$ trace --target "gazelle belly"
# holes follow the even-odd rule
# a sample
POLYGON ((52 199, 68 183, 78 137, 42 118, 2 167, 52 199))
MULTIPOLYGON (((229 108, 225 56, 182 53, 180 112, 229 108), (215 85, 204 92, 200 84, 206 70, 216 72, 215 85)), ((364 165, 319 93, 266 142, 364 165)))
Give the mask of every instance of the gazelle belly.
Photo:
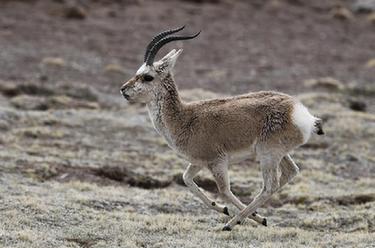
POLYGON ((232 163, 237 163, 253 157, 255 154, 255 149, 254 145, 248 147, 247 148, 234 151, 229 152, 227 153, 229 162, 232 163))

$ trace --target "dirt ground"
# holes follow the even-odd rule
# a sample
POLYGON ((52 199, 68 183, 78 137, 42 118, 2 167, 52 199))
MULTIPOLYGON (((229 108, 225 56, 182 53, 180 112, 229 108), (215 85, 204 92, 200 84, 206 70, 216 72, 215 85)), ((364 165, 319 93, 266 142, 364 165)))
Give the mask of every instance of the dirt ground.
MULTIPOLYGON (((375 33, 374 12, 355 9, 354 1, 261 0, 247 1, 213 0, 157 1, 133 0, 97 1, 40 0, 20 1, 0 0, 0 247, 338 247, 375 247, 375 33), (145 107, 140 105, 130 105, 119 95, 119 88, 141 65, 145 46, 156 32, 184 24, 188 25, 184 33, 202 32, 198 39, 166 46, 160 54, 178 46, 185 49, 176 67, 176 81, 186 101, 218 97, 251 91, 273 89, 296 95, 314 114, 324 119, 325 137, 313 137, 309 143, 296 150, 292 155, 301 169, 301 174, 276 194, 259 212, 268 218, 269 227, 263 227, 249 220, 228 233, 221 230, 228 217, 209 210, 183 186, 181 174, 188 163, 176 155, 153 129, 145 107)), ((248 204, 260 188, 261 178, 255 158, 230 167, 231 184, 234 193, 248 204)), ((214 198, 218 198, 216 187, 208 171, 203 171, 195 181, 214 198)))

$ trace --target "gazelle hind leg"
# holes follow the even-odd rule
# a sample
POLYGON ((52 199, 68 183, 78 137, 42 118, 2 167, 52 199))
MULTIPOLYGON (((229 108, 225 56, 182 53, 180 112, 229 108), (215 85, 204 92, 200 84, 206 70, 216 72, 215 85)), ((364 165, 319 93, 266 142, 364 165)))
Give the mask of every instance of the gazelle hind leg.
POLYGON ((261 191, 253 200, 250 204, 246 207, 237 215, 233 218, 224 226, 223 230, 228 231, 232 230, 232 229, 236 224, 240 224, 246 218, 251 214, 256 211, 256 209, 263 205, 266 201, 270 199, 273 194, 278 190, 280 186, 278 174, 278 166, 280 162, 282 157, 276 155, 268 154, 260 158, 261 168, 263 179, 263 185, 261 191))
POLYGON ((194 178, 197 174, 202 168, 202 166, 190 164, 185 171, 183 175, 183 178, 184 182, 189 189, 193 194, 201 199, 208 207, 213 209, 219 212, 229 215, 228 208, 219 204, 218 204, 203 193, 203 192, 197 185, 193 180, 194 178))
MULTIPOLYGON (((228 174, 228 162, 225 160, 221 160, 210 164, 209 166, 209 170, 210 170, 214 178, 220 193, 226 201, 231 203, 237 207, 240 210, 244 209, 247 206, 241 202, 232 192, 230 188, 230 182, 228 174)), ((266 218, 263 217, 255 212, 248 217, 250 218, 257 222, 266 226, 267 222, 266 218)))
MULTIPOLYGON (((278 190, 290 181, 294 176, 298 174, 299 170, 299 168, 292 159, 288 153, 287 155, 282 158, 279 164, 279 167, 281 171, 281 175, 279 181, 277 182, 276 178, 272 179, 272 177, 276 177, 277 179, 277 166, 275 166, 275 170, 273 170, 269 171, 270 179, 267 180, 271 182, 270 184, 272 189, 270 190, 271 194, 269 195, 268 199, 265 199, 264 202, 266 201, 270 198, 272 194, 278 190)), ((264 185, 261 192, 257 197, 262 199, 260 196, 264 190, 265 191, 266 191, 265 187, 265 183, 264 185)), ((231 230, 231 227, 227 224, 224 228, 224 230, 231 230)), ((238 222, 233 222, 236 224, 240 222, 241 221, 236 221, 238 222)), ((262 204, 260 200, 259 207, 262 204)), ((262 169, 263 175, 263 179, 264 177, 264 173, 262 169)), ((267 193, 264 194, 267 196, 267 193)), ((265 179, 263 180, 266 181, 265 179)))
POLYGON ((280 188, 284 186, 286 184, 299 173, 299 168, 292 159, 290 155, 288 153, 287 155, 283 157, 280 163, 279 167, 281 171, 280 184, 280 188))

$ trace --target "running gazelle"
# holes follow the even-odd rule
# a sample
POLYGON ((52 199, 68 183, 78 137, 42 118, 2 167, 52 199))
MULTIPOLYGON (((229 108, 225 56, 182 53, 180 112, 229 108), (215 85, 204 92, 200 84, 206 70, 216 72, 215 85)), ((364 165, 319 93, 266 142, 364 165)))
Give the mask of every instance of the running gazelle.
POLYGON ((130 102, 139 102, 146 103, 150 117, 157 132, 165 138, 170 147, 190 162, 183 176, 183 180, 193 194, 200 198, 205 204, 216 211, 230 215, 228 208, 210 199, 195 183, 193 179, 202 168, 207 167, 212 173, 220 193, 226 201, 235 205, 241 211, 224 226, 223 230, 230 230, 248 217, 266 226, 268 221, 256 212, 275 192, 287 183, 298 173, 299 169, 288 153, 308 141, 312 133, 323 135, 322 120, 310 114, 306 107, 294 97, 279 92, 265 91, 250 93, 219 99, 215 99, 186 103, 181 100, 174 80, 173 69, 182 49, 177 50, 173 49, 159 61, 154 62, 155 56, 161 47, 172 41, 192 39, 198 36, 200 32, 190 36, 170 36, 174 33, 181 31, 184 27, 158 33, 147 46, 143 63, 134 76, 121 87, 121 94, 130 102), (259 160, 263 179, 263 184, 259 193, 247 207, 231 192, 228 174, 228 163, 242 161, 250 156, 252 151, 256 153, 259 160))

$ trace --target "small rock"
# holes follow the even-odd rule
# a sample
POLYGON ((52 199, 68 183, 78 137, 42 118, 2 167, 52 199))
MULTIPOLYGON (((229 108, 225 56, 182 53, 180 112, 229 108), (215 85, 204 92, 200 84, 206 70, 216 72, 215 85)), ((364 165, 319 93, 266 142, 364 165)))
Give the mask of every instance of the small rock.
POLYGON ((269 7, 270 7, 274 9, 280 8, 281 7, 281 3, 280 0, 272 0, 268 3, 269 7))
POLYGON ((367 106, 365 102, 358 100, 349 100, 349 105, 350 109, 354 110, 355 111, 367 112, 366 111, 367 106))
POLYGON ((64 59, 57 57, 47 57, 42 60, 42 64, 48 65, 51 66, 61 67, 65 66, 65 62, 64 59))
POLYGON ((15 96, 17 94, 16 90, 16 86, 14 82, 12 82, 0 81, 0 93, 1 93, 6 96, 15 96))
POLYGON ((375 58, 372 58, 374 59, 370 59, 366 64, 365 67, 368 68, 375 68, 375 58))
POLYGON ((124 68, 117 64, 107 64, 109 65, 105 66, 104 71, 107 73, 113 73, 111 72, 125 74, 125 72, 124 68))
POLYGON ((44 75, 41 75, 40 74, 39 79, 41 82, 45 82, 48 81, 48 76, 43 74, 44 75))
POLYGON ((346 156, 346 160, 349 161, 354 162, 358 162, 359 160, 355 155, 351 154, 347 154, 346 156))
POLYGON ((117 17, 117 12, 114 10, 109 10, 107 13, 108 16, 113 18, 117 17))
POLYGON ((352 5, 352 9, 354 12, 361 13, 369 13, 375 11, 375 0, 356 0, 352 5))
POLYGON ((331 11, 331 15, 335 18, 342 20, 350 20, 354 19, 354 17, 351 11, 346 8, 342 7, 338 7, 336 8, 335 8, 331 11))
POLYGON ((82 7, 75 5, 74 6, 70 6, 66 8, 64 12, 64 16, 67 18, 72 19, 82 20, 86 18, 87 14, 87 13, 82 7))
POLYGON ((336 79, 329 77, 325 77, 323 78, 315 79, 311 79, 307 80, 304 82, 306 86, 314 88, 324 88, 330 90, 340 90, 344 89, 344 87, 343 83, 336 79))
POLYGON ((370 23, 375 24, 375 13, 372 13, 368 15, 367 18, 367 19, 370 23))

